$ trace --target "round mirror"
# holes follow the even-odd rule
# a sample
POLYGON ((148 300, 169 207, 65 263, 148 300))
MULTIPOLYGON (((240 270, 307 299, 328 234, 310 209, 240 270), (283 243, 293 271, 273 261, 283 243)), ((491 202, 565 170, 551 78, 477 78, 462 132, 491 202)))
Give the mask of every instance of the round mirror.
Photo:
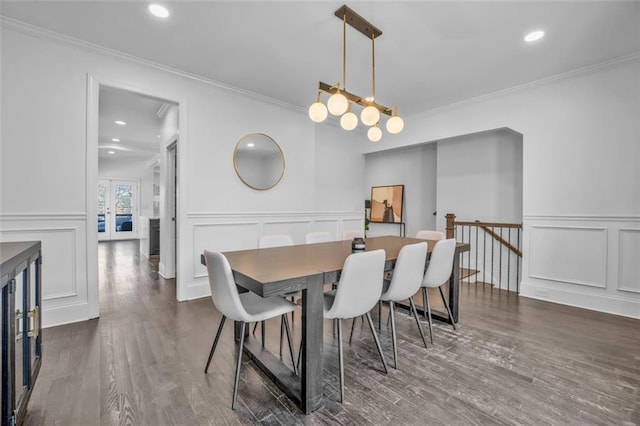
POLYGON ((283 152, 277 143, 270 137, 261 133, 254 133, 243 136, 237 144, 234 151, 234 166, 237 174, 242 181, 248 186, 257 190, 266 190, 271 188, 278 184, 284 174, 285 162, 283 152))

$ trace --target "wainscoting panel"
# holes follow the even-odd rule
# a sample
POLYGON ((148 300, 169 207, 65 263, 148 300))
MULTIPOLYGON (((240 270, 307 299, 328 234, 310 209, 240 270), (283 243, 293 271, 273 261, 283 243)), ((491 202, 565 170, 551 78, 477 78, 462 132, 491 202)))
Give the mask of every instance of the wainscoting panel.
POLYGON ((523 272, 520 292, 522 296, 631 317, 640 318, 640 233, 640 216, 603 216, 569 215, 546 216, 540 215, 525 215, 523 219, 523 272))
POLYGON ((627 292, 640 293, 640 229, 619 229, 619 265, 618 269, 619 273, 619 283, 618 290, 627 292))
POLYGON ((606 228, 531 226, 530 231, 530 264, 529 273, 530 277, 588 286, 605 288, 607 272, 607 233, 606 228))
POLYGON ((255 213, 251 212, 213 213, 187 213, 187 233, 188 237, 182 239, 180 243, 179 264, 185 266, 178 272, 179 300, 188 300, 208 296, 210 292, 208 284, 206 268, 200 264, 200 256, 205 247, 223 251, 253 249, 257 248, 257 242, 260 235, 273 234, 290 234, 296 244, 304 244, 306 233, 312 231, 328 231, 337 241, 344 229, 363 229, 363 212, 301 212, 255 213))
POLYGON ((304 244, 305 240, 305 234, 310 231, 311 219, 301 219, 291 220, 284 219, 280 220, 273 220, 265 221, 263 227, 263 235, 280 234, 287 234, 291 236, 295 244, 304 244))
POLYGON ((242 222, 240 223, 196 224, 193 227, 194 231, 193 248, 193 258, 194 278, 206 277, 207 273, 206 268, 200 263, 200 254, 206 249, 210 249, 220 251, 233 251, 256 247, 256 242, 260 234, 260 222, 242 222))
POLYGON ((88 319, 86 239, 86 215, 74 213, 69 215, 59 214, 23 214, 1 215, 0 240, 4 242, 25 241, 42 241, 42 295, 43 307, 42 318, 44 327, 79 321, 88 319))

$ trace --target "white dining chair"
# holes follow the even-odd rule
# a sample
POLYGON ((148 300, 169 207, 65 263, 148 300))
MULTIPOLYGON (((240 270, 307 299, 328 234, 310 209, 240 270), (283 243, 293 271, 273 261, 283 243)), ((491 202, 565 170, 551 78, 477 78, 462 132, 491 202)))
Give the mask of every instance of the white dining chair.
POLYGON ((294 374, 297 374, 295 364, 291 339, 291 333, 286 315, 295 310, 297 306, 282 297, 277 296, 264 298, 254 293, 250 292, 239 294, 233 276, 231 268, 225 256, 220 252, 204 250, 204 255, 206 263, 212 299, 215 306, 222 315, 220 323, 212 345, 205 369, 205 374, 207 373, 222 331, 227 318, 241 323, 239 346, 235 375, 232 403, 232 410, 235 407, 243 349, 246 324, 252 322, 259 322, 280 316, 285 325, 294 374))
POLYGON ((353 240, 353 239, 358 237, 360 238, 364 238, 364 230, 347 230, 342 232, 342 240, 353 240))
POLYGON ((316 231, 314 232, 310 232, 306 233, 305 238, 305 243, 307 244, 322 243, 331 241, 331 235, 329 232, 323 231, 316 231))
POLYGON ((395 368, 398 369, 397 342, 394 306, 394 302, 397 302, 408 299, 421 337, 426 349, 427 345, 424 333, 418 317, 413 297, 419 290, 423 281, 425 264, 427 255, 427 242, 404 245, 398 255, 392 279, 385 283, 385 289, 379 299, 389 304, 392 336, 392 344, 395 368))
POLYGON ((421 230, 419 231, 418 231, 415 238, 419 239, 430 240, 442 240, 446 239, 446 234, 440 231, 430 230, 421 230))
MULTIPOLYGON (((289 246, 295 245, 292 238, 289 234, 267 234, 258 238, 258 249, 267 248, 289 246)), ((285 322, 281 321, 280 332, 280 346, 279 355, 282 356, 284 325, 285 322)), ((260 323, 261 325, 261 337, 262 345, 264 348, 265 342, 265 325, 264 321, 260 323)), ((290 297, 292 302, 295 302, 294 297, 298 292, 293 292, 295 293, 286 294, 285 297, 290 297)), ((258 324, 257 322, 252 331, 254 335, 258 324)), ((292 312, 292 325, 294 321, 294 317, 292 312)))
POLYGON ((433 343, 433 337, 431 311, 428 295, 428 289, 437 287, 439 291, 450 321, 455 331, 456 328, 455 323, 448 303, 447 302, 441 286, 447 283, 452 271, 457 241, 454 239, 446 239, 437 242, 433 249, 422 284, 422 292, 424 304, 426 307, 426 314, 428 321, 431 343, 433 343))
MULTIPOLYGON (((324 318, 337 320, 339 362, 340 400, 341 404, 344 399, 344 370, 342 332, 342 320, 365 315, 372 333, 386 375, 387 368, 382 349, 369 312, 379 300, 383 283, 382 279, 386 255, 383 249, 366 252, 351 254, 346 258, 337 288, 324 293, 324 318)), ((298 365, 299 365, 302 349, 302 344, 298 356, 298 365)))

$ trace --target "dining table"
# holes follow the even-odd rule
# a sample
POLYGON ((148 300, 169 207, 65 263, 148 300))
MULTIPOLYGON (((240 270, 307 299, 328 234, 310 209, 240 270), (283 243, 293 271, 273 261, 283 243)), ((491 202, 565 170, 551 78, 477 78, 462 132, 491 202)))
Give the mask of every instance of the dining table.
MULTIPOLYGON (((239 322, 235 328, 235 337, 238 342, 240 338, 245 338, 244 351, 269 378, 305 413, 311 413, 322 406, 323 394, 323 296, 325 284, 338 282, 346 258, 353 253, 351 240, 225 252, 233 273, 236 285, 243 291, 251 291, 263 297, 290 295, 295 292, 301 292, 302 342, 302 360, 298 376, 277 356, 268 350, 256 339, 251 338, 247 332, 241 337, 239 322)), ((429 254, 437 242, 396 236, 367 237, 365 251, 384 249, 386 254, 385 270, 392 270, 403 245, 427 241, 429 254)), ((458 303, 460 268, 459 256, 470 248, 468 244, 458 242, 448 285, 448 301, 454 322, 458 321, 458 303)), ((434 312, 434 318, 449 321, 446 313, 434 312)), ((205 264, 204 255, 200 261, 205 264)))

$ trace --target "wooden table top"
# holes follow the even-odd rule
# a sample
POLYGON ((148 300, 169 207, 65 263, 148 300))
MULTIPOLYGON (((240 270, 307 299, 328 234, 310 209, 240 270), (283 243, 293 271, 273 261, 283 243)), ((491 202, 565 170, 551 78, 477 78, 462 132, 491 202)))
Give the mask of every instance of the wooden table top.
MULTIPOLYGON (((228 260, 233 271, 241 274, 258 283, 266 284, 310 276, 322 273, 326 274, 342 270, 346 257, 352 253, 351 240, 313 244, 309 244, 228 252, 224 253, 228 260)), ((366 238, 366 251, 384 249, 386 253, 386 260, 393 262, 397 257, 400 250, 404 245, 426 241, 421 239, 392 236, 366 238)), ((460 250, 468 250, 468 244, 457 243, 460 250)), ((429 241, 429 254, 437 241, 429 241)))

